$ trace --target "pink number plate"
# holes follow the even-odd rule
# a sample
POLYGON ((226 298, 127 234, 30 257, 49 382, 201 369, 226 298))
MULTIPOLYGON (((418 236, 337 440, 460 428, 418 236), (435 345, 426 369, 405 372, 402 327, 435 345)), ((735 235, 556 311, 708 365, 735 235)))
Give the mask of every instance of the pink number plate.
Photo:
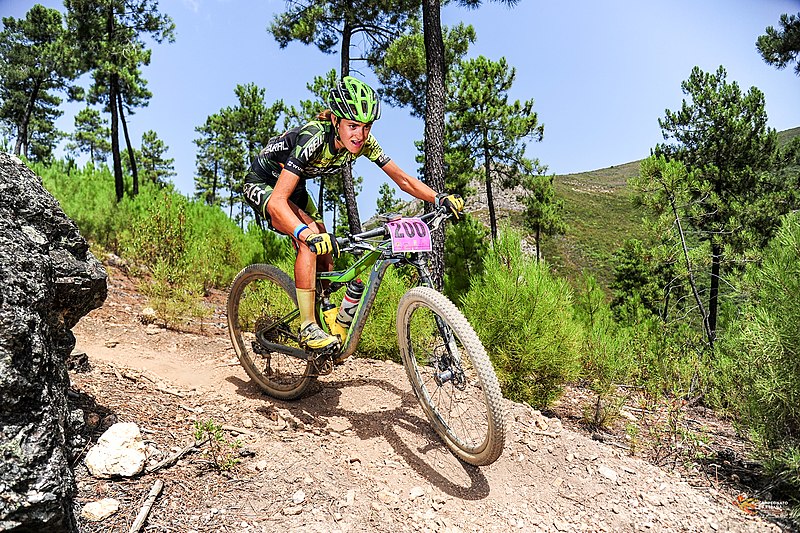
POLYGON ((425 222, 418 218, 402 218, 387 223, 392 242, 392 248, 393 252, 426 252, 432 250, 430 229, 425 222))

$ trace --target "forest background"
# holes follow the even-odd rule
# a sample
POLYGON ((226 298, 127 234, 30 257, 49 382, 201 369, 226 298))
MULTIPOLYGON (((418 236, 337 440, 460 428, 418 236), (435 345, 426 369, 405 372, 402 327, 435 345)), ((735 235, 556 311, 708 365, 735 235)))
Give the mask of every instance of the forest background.
MULTIPOLYGON (((755 85, 744 91, 723 66, 694 67, 680 85, 684 100, 655 115, 664 143, 653 142, 649 159, 581 176, 556 176, 525 148, 545 137, 533 99, 514 100, 515 70, 507 60, 466 54, 475 40, 474 27, 431 23, 441 6, 404 2, 352 8, 333 2, 291 3, 271 21, 270 34, 280 45, 303 40, 341 56, 340 71, 322 72, 307 84, 309 100, 292 102, 267 98, 265 89, 251 82, 234 86, 235 103, 213 110, 195 126, 196 163, 191 196, 174 187, 175 164, 156 128, 132 138, 126 124, 153 96, 142 75, 154 52, 176 38, 174 20, 154 2, 66 0, 63 12, 36 5, 21 18, 3 18, 0 116, 6 149, 26 157, 102 257, 109 253, 122 256, 165 323, 173 327, 204 313, 201 294, 210 287, 224 288, 239 268, 256 260, 290 265, 290 247, 249 215, 241 200, 241 180, 249 158, 267 137, 310 117, 338 75, 349 70, 352 37, 370 31, 360 49, 386 102, 401 105, 426 122, 424 142, 418 143, 424 178, 437 189, 485 195, 472 216, 448 229, 441 280, 446 293, 464 309, 490 352, 507 397, 543 408, 557 398, 567 383, 579 381, 595 393, 594 407, 586 412, 587 424, 607 424, 630 389, 653 401, 701 402, 735 419, 748 434, 779 492, 796 504, 800 485, 800 366, 798 356, 800 261, 800 140, 797 128, 776 132, 770 125, 764 93, 755 85), (55 126, 65 95, 85 102, 66 135, 55 126), (432 128, 434 111, 441 114, 440 129, 432 128), (442 90, 431 90, 437 77, 442 90)), ((752 42, 752 54, 770 66, 798 72, 800 14, 783 13, 752 42)), ((359 228, 359 176, 344 172, 341 178, 318 183, 319 199, 340 232, 359 228)), ((398 355, 382 333, 392 328, 390 312, 409 280, 390 279, 372 330, 362 343, 363 355, 385 358, 398 355)), ((377 195, 377 210, 411 209, 384 186, 377 195)))

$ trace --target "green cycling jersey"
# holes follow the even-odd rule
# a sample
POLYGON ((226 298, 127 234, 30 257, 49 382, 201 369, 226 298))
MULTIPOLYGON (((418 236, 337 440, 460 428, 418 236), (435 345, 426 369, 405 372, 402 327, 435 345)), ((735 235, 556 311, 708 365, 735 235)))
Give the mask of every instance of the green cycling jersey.
POLYGON ((335 150, 335 130, 330 121, 314 120, 302 126, 291 129, 279 136, 273 137, 253 160, 245 182, 262 183, 274 187, 283 167, 302 178, 297 188, 305 187, 305 178, 321 176, 336 173, 344 166, 360 156, 365 156, 381 168, 391 160, 384 152, 374 137, 370 134, 359 152, 354 154, 345 149, 335 150))

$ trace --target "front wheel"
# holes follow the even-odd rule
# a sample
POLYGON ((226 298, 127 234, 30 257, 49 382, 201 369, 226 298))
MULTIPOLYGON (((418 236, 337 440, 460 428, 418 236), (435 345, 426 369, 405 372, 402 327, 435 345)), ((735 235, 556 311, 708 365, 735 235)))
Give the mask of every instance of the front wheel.
POLYGON ((443 295, 428 287, 415 287, 404 294, 398 306, 397 327, 400 352, 409 379, 422 408, 435 430, 455 455, 466 462, 478 466, 488 465, 497 460, 503 450, 505 438, 505 416, 499 383, 483 345, 462 313, 443 295))
POLYGON ((242 270, 232 282, 227 303, 227 315, 230 337, 240 362, 251 379, 269 395, 279 399, 289 400, 301 397, 316 376, 312 371, 313 365, 309 360, 288 355, 287 351, 303 352, 298 343, 299 315, 297 304, 295 283, 286 273, 274 266, 265 264, 253 264, 242 270))

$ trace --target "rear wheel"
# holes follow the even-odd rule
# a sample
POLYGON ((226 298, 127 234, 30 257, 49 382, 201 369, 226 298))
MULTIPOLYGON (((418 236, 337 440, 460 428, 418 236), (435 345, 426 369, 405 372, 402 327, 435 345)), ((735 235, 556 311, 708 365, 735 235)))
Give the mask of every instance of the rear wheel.
POLYGON ((230 337, 240 362, 249 376, 270 396, 285 400, 299 398, 317 376, 313 372, 313 364, 306 359, 277 351, 270 344, 286 347, 286 351, 295 350, 299 356, 303 351, 298 344, 299 314, 297 307, 295 284, 289 276, 275 266, 264 264, 254 264, 243 269, 232 282, 227 303, 227 314, 230 337))
POLYGON ((505 438, 505 416, 499 384, 491 363, 478 337, 462 313, 443 295, 428 287, 415 287, 404 294, 398 306, 397 326, 401 356, 409 379, 422 408, 435 430, 455 455, 469 464, 481 466, 493 463, 502 454, 505 438))

